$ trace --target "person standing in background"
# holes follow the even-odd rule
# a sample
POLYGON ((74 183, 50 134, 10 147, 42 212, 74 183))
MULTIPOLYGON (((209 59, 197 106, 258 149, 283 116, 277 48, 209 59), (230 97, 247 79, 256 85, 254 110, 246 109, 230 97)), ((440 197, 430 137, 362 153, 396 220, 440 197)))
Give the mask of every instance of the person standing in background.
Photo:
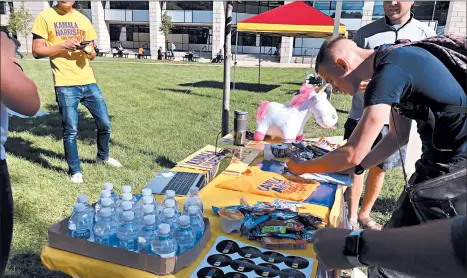
POLYGON ((13 42, 15 46, 15 50, 16 54, 20 56, 21 60, 22 58, 23 60, 24 56, 19 50, 20 46, 21 48, 21 43, 15 38, 11 32, 8 35, 9 37, 13 42))
POLYGON ((40 101, 37 88, 33 81, 24 74, 21 67, 15 61, 15 46, 12 40, 10 40, 4 32, 0 32, 0 62, 1 66, 0 71, 0 165, 0 276, 3 278, 8 259, 12 237, 13 229, 13 199, 8 169, 6 161, 6 154, 4 146, 7 139, 8 127, 8 115, 7 108, 24 115, 31 116, 35 115, 40 106, 40 101))
POLYGON ((109 157, 109 144, 111 132, 110 119, 102 93, 96 82, 93 71, 88 62, 95 58, 94 41, 97 37, 95 30, 88 18, 73 8, 74 1, 59 1, 57 6, 45 10, 38 15, 32 28, 33 38, 33 54, 36 58, 49 57, 54 78, 56 98, 62 120, 65 155, 69 168, 72 183, 83 183, 83 177, 77 148, 78 118, 78 103, 82 104, 91 112, 97 127, 97 153, 96 162, 101 163, 106 163, 115 167, 123 166, 116 160, 109 157))
MULTIPOLYGON (((358 30, 353 40, 361 48, 370 49, 374 49, 384 44, 391 44, 400 39, 408 39, 412 41, 417 41, 436 35, 435 31, 428 26, 415 19, 410 11, 414 2, 388 1, 384 1, 383 8, 384 6, 385 17, 366 25, 358 30)), ((377 166, 369 169, 366 185, 366 190, 360 211, 358 213, 358 208, 363 189, 364 177, 363 173, 359 175, 354 175, 353 180, 353 185, 349 189, 349 222, 353 229, 360 229, 360 224, 365 228, 380 230, 382 225, 377 224, 370 216, 371 210, 381 190, 384 180, 386 170, 401 167, 403 163, 398 152, 396 152, 385 161, 377 166)), ((363 81, 360 86, 360 91, 352 97, 352 104, 347 121, 344 126, 344 139, 349 139, 363 114, 364 107, 363 94, 369 81, 363 81)), ((416 160, 420 158, 421 152, 421 147, 417 150, 413 149, 409 150, 413 159, 406 165, 414 165, 416 160)), ((374 144, 373 147, 389 132, 389 115, 388 113, 386 124, 374 144)), ((420 136, 417 134, 414 123, 412 123, 412 129, 409 141, 420 140, 420 136)), ((407 145, 401 148, 405 162, 407 152, 407 145)), ((417 145, 421 146, 421 142, 417 145)))

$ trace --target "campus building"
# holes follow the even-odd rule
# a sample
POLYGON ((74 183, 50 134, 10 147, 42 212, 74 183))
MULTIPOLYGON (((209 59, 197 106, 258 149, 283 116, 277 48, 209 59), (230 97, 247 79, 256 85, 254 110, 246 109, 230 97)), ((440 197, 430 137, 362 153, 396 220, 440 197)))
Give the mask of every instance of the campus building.
MULTIPOLYGON (((98 35, 96 43, 101 50, 108 50, 120 44, 126 49, 135 50, 142 47, 150 50, 152 55, 156 56, 158 47, 165 49, 165 38, 160 29, 162 15, 166 13, 172 19, 173 27, 166 41, 174 42, 177 50, 186 52, 192 50, 215 56, 224 43, 225 14, 225 3, 217 1, 77 1, 76 5, 92 22, 98 35)), ((280 41, 281 62, 293 62, 293 57, 316 55, 324 39, 302 38, 292 38, 238 33, 238 53, 251 54, 273 54, 280 41)), ((466 2, 442 1, 415 1, 412 11, 417 19, 432 27, 438 34, 453 33, 466 34, 466 2)), ((343 1, 341 17, 341 23, 346 25, 350 38, 361 27, 384 16, 383 7, 383 1, 343 1)), ((235 1, 233 8, 233 30, 235 31, 236 23, 249 17, 268 11, 292 1, 235 1)), ((335 17, 336 1, 305 1, 310 5, 331 17, 335 17)), ((43 10, 55 4, 57 1, 25 1, 26 6, 34 17, 43 10)), ((10 8, 21 6, 19 1, 13 2, 0 2, 0 17, 2 26, 7 25, 10 8)), ((26 38, 19 38, 22 43, 23 51, 31 47, 31 34, 26 45, 26 38)), ((232 35, 232 45, 236 45, 236 36, 232 35)))

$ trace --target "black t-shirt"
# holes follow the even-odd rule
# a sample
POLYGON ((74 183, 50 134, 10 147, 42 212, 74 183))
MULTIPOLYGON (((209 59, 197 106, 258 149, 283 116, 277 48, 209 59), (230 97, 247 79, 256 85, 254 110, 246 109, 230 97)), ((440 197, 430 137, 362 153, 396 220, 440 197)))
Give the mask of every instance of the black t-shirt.
MULTIPOLYGON (((467 105, 466 93, 450 72, 441 61, 426 50, 413 46, 395 48, 387 53, 376 67, 372 78, 367 87, 364 97, 364 103, 365 107, 378 104, 401 104, 406 105, 410 103, 435 110, 440 105, 450 105, 463 106, 467 105)), ((421 113, 414 113, 410 118, 415 119, 422 143, 422 158, 441 163, 450 161, 454 156, 467 153, 467 115, 463 114, 440 112, 434 112, 435 120, 435 126, 434 133, 427 120, 427 114, 421 113), (453 151, 439 151, 438 149, 447 149, 453 151)), ((389 47, 384 45, 375 51, 389 47)))

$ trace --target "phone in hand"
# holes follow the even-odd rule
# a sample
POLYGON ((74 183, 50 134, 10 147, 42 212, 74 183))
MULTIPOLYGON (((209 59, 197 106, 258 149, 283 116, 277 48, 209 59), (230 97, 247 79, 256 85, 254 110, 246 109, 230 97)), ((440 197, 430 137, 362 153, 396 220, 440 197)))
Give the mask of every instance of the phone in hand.
POLYGON ((78 49, 83 49, 93 41, 83 41, 81 42, 79 47, 76 48, 78 49))

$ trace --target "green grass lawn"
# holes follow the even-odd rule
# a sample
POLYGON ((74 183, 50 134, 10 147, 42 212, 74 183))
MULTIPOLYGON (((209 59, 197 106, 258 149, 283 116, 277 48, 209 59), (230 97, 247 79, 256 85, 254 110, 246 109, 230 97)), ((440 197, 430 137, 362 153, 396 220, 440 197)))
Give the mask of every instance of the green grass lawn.
MULTIPOLYGON (((40 251, 47 241, 47 227, 69 215, 78 193, 86 193, 95 203, 104 182, 112 182, 119 190, 123 184, 131 184, 134 190, 140 190, 154 175, 159 169, 173 167, 175 163, 207 144, 214 144, 221 127, 222 83, 223 67, 165 65, 152 63, 132 64, 114 62, 110 59, 100 59, 103 63, 93 63, 96 78, 105 98, 111 118, 112 130, 110 155, 120 161, 125 167, 118 169, 93 163, 96 155, 95 125, 92 118, 84 107, 80 107, 78 146, 85 182, 81 185, 70 184, 63 149, 61 120, 55 100, 50 64, 44 61, 20 61, 25 71, 36 83, 40 91, 41 109, 48 111, 49 115, 33 119, 11 118, 9 138, 6 145, 15 205, 15 223, 12 249, 7 274, 11 277, 64 277, 64 275, 48 271, 40 262, 40 251)), ((257 68, 238 68, 237 73, 237 90, 231 93, 231 120, 235 109, 240 109, 249 111, 248 130, 254 130, 256 108, 261 100, 289 102, 305 77, 303 69, 284 69, 262 68, 262 85, 257 84, 257 68)), ((399 171, 392 171, 387 174, 384 190, 376 205, 374 217, 381 222, 387 220, 395 199, 402 187, 402 179, 399 171)), ((306 137, 341 135, 347 114, 343 111, 339 113, 340 128, 336 130, 323 130, 311 119, 306 128, 306 137)), ((339 110, 349 110, 350 98, 343 95, 334 95, 332 102, 339 110)))

